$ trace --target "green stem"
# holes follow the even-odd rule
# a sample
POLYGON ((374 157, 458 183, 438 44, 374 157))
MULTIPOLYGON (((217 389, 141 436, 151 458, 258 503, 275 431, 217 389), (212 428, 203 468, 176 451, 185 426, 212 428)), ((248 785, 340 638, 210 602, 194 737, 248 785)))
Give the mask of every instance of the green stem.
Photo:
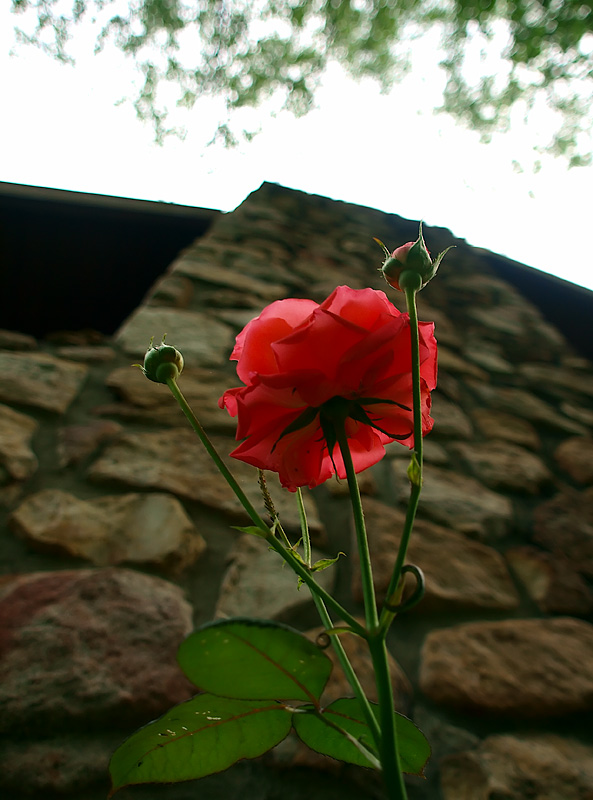
MULTIPOLYGON (((403 568, 414 523, 420 495, 421 487, 412 485, 403 530, 393 571, 389 586, 386 594, 387 602, 390 606, 396 606, 400 601, 403 588, 400 584, 403 568)), ((387 630, 395 617, 397 612, 394 611, 384 606, 381 613, 380 625, 382 630, 387 630)))
POLYGON ((407 796, 399 756, 393 694, 384 633, 380 632, 369 639, 369 647, 374 669, 379 708, 381 735, 380 758, 388 800, 406 800, 407 796))
POLYGON ((284 547, 288 549, 293 549, 290 541, 277 517, 275 521, 275 529, 271 529, 274 530, 280 534, 280 538, 283 543, 284 547))
POLYGON ((385 633, 379 629, 370 555, 359 488, 344 426, 335 425, 336 434, 346 471, 353 509, 360 565, 367 630, 367 638, 374 670, 379 705, 380 745, 379 753, 388 800, 406 800, 407 797, 399 760, 392 688, 385 642, 385 633))
MULTIPOLYGON (((358 700, 364 713, 365 719, 373 737, 378 752, 380 752, 381 733, 379 725, 361 684, 352 666, 342 643, 337 635, 332 635, 330 639, 337 656, 338 660, 355 696, 358 700)), ((333 627, 333 623, 325 606, 322 600, 314 595, 312 597, 324 627, 329 630, 333 627)))
POLYGON ((168 378, 167 384, 189 422, 219 470, 239 500, 256 527, 260 530, 268 543, 292 568, 315 595, 319 597, 342 619, 351 627, 361 635, 365 635, 365 628, 315 581, 310 571, 292 552, 281 544, 254 508, 235 478, 218 453, 184 397, 174 378, 168 378))
POLYGON ((215 464, 233 491, 254 524, 264 532, 269 534, 269 528, 259 515, 230 471, 216 450, 179 388, 174 378, 167 378, 167 385, 196 433, 215 464))
POLYGON ((420 477, 416 484, 421 487, 422 483, 423 449, 421 394, 419 332, 416 302, 416 290, 407 289, 405 295, 410 320, 411 342, 412 380, 413 402, 414 450, 420 473, 420 477))
POLYGON ((311 567, 312 561, 311 543, 306 513, 302 493, 300 488, 298 488, 296 493, 297 497, 298 508, 301 532, 303 547, 303 554, 304 560, 307 566, 311 567))
POLYGON ((366 634, 365 628, 339 603, 314 580, 308 569, 294 554, 291 550, 287 550, 270 532, 266 539, 271 548, 275 550, 293 570, 306 584, 313 593, 322 600, 342 619, 357 633, 365 638, 366 634))
MULTIPOLYGON (((414 451, 412 464, 408 474, 411 481, 410 497, 407 509, 405 522, 391 579, 387 592, 387 604, 396 606, 400 599, 404 587, 400 583, 404 564, 417 510, 423 479, 423 445, 421 395, 419 338, 418 321, 416 302, 416 290, 411 288, 405 290, 407 306, 410 319, 411 341, 413 420, 414 451)), ((381 614, 381 628, 384 632, 388 629, 396 614, 393 610, 383 607, 381 614)))
MULTIPOLYGON (((352 666, 338 635, 332 635, 330 639, 338 660, 355 696, 358 700, 364 713, 365 719, 373 737, 378 754, 380 747, 380 728, 363 688, 352 666)), ((310 534, 301 490, 298 488, 297 495, 300 523, 304 552, 304 559, 311 566, 311 555, 310 534)), ((322 599, 312 592, 312 598, 324 627, 329 630, 335 626, 322 599)))
POLYGON ((371 561, 360 493, 351 454, 343 424, 336 424, 335 429, 346 472, 353 512, 360 567, 366 625, 369 634, 373 634, 378 629, 378 615, 373 581, 371 561))

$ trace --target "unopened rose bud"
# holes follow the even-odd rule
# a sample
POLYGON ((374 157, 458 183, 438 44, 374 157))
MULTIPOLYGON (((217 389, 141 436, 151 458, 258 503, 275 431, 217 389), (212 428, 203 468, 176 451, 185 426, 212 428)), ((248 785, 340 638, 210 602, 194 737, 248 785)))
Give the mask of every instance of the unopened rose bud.
POLYGON ((149 379, 155 382, 166 384, 168 379, 172 378, 176 379, 182 371, 184 366, 184 358, 175 347, 165 344, 164 337, 162 343, 155 347, 152 344, 152 339, 144 359, 144 363, 141 368, 145 376, 149 379))
POLYGON ((387 257, 381 268, 382 273, 386 281, 395 288, 402 291, 409 289, 418 291, 425 286, 435 275, 442 259, 450 247, 444 251, 433 261, 423 239, 422 228, 422 223, 420 223, 418 239, 414 242, 409 242, 397 248, 391 253, 384 247, 387 257))

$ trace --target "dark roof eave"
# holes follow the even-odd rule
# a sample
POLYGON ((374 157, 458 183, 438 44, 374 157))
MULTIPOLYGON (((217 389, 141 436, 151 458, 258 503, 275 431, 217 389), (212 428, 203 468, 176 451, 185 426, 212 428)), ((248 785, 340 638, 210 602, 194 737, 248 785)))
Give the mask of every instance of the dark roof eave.
POLYGON ((208 225, 221 213, 220 210, 169 203, 74 191, 5 182, 0 182, 0 200, 13 200, 39 202, 65 206, 72 205, 79 207, 86 207, 90 210, 97 209, 128 213, 139 215, 150 215, 165 216, 181 219, 188 219, 199 220, 208 225))

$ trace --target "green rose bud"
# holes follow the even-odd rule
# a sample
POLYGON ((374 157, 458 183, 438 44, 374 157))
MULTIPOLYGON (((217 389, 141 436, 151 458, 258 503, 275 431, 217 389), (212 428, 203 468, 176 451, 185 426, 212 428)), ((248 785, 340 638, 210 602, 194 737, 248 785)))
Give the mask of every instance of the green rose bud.
POLYGON ((433 261, 423 239, 422 228, 422 223, 420 223, 418 239, 414 242, 409 242, 399 247, 390 253, 384 245, 377 240, 383 247, 387 257, 381 268, 382 273, 388 284, 401 291, 411 290, 418 291, 423 288, 434 276, 444 256, 451 247, 439 254, 437 258, 433 261))
POLYGON ((154 382, 166 384, 168 379, 172 378, 175 380, 182 372, 184 365, 184 359, 180 352, 172 346, 165 344, 165 336, 162 343, 155 347, 150 340, 150 345, 145 355, 143 366, 141 368, 145 376, 154 382))

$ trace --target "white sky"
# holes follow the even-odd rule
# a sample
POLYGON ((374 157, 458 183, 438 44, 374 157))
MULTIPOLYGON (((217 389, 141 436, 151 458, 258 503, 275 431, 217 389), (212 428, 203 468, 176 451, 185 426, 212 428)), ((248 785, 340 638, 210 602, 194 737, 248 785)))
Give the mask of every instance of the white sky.
MULTIPOLYGON (((184 142, 170 138, 162 148, 154 144, 152 130, 136 120, 131 104, 114 105, 123 95, 134 96, 133 81, 138 80, 132 62, 113 52, 92 56, 93 35, 85 39, 86 54, 78 55, 75 69, 59 64, 30 47, 19 47, 11 58, 15 19, 4 3, 0 11, 0 180, 17 183, 231 210, 266 179, 293 188, 380 209, 447 228, 469 242, 593 289, 593 258, 590 245, 593 167, 568 170, 565 161, 544 158, 541 172, 531 173, 532 143, 546 143, 545 116, 529 128, 519 125, 487 146, 480 144, 478 135, 458 128, 448 117, 431 114, 440 99, 441 78, 429 58, 416 63, 411 75, 386 97, 370 82, 360 84, 347 80, 336 67, 330 71, 317 97, 317 109, 299 120, 284 112, 266 122, 253 142, 228 151, 221 146, 206 147, 221 111, 219 102, 205 101, 177 119, 189 132, 184 142), (523 174, 513 170, 513 159, 526 165, 523 174)), ((418 47, 434 55, 434 42, 423 39, 418 47)), ((259 112, 246 112, 248 125, 259 112)), ((388 242, 390 249, 402 243, 388 242)))

